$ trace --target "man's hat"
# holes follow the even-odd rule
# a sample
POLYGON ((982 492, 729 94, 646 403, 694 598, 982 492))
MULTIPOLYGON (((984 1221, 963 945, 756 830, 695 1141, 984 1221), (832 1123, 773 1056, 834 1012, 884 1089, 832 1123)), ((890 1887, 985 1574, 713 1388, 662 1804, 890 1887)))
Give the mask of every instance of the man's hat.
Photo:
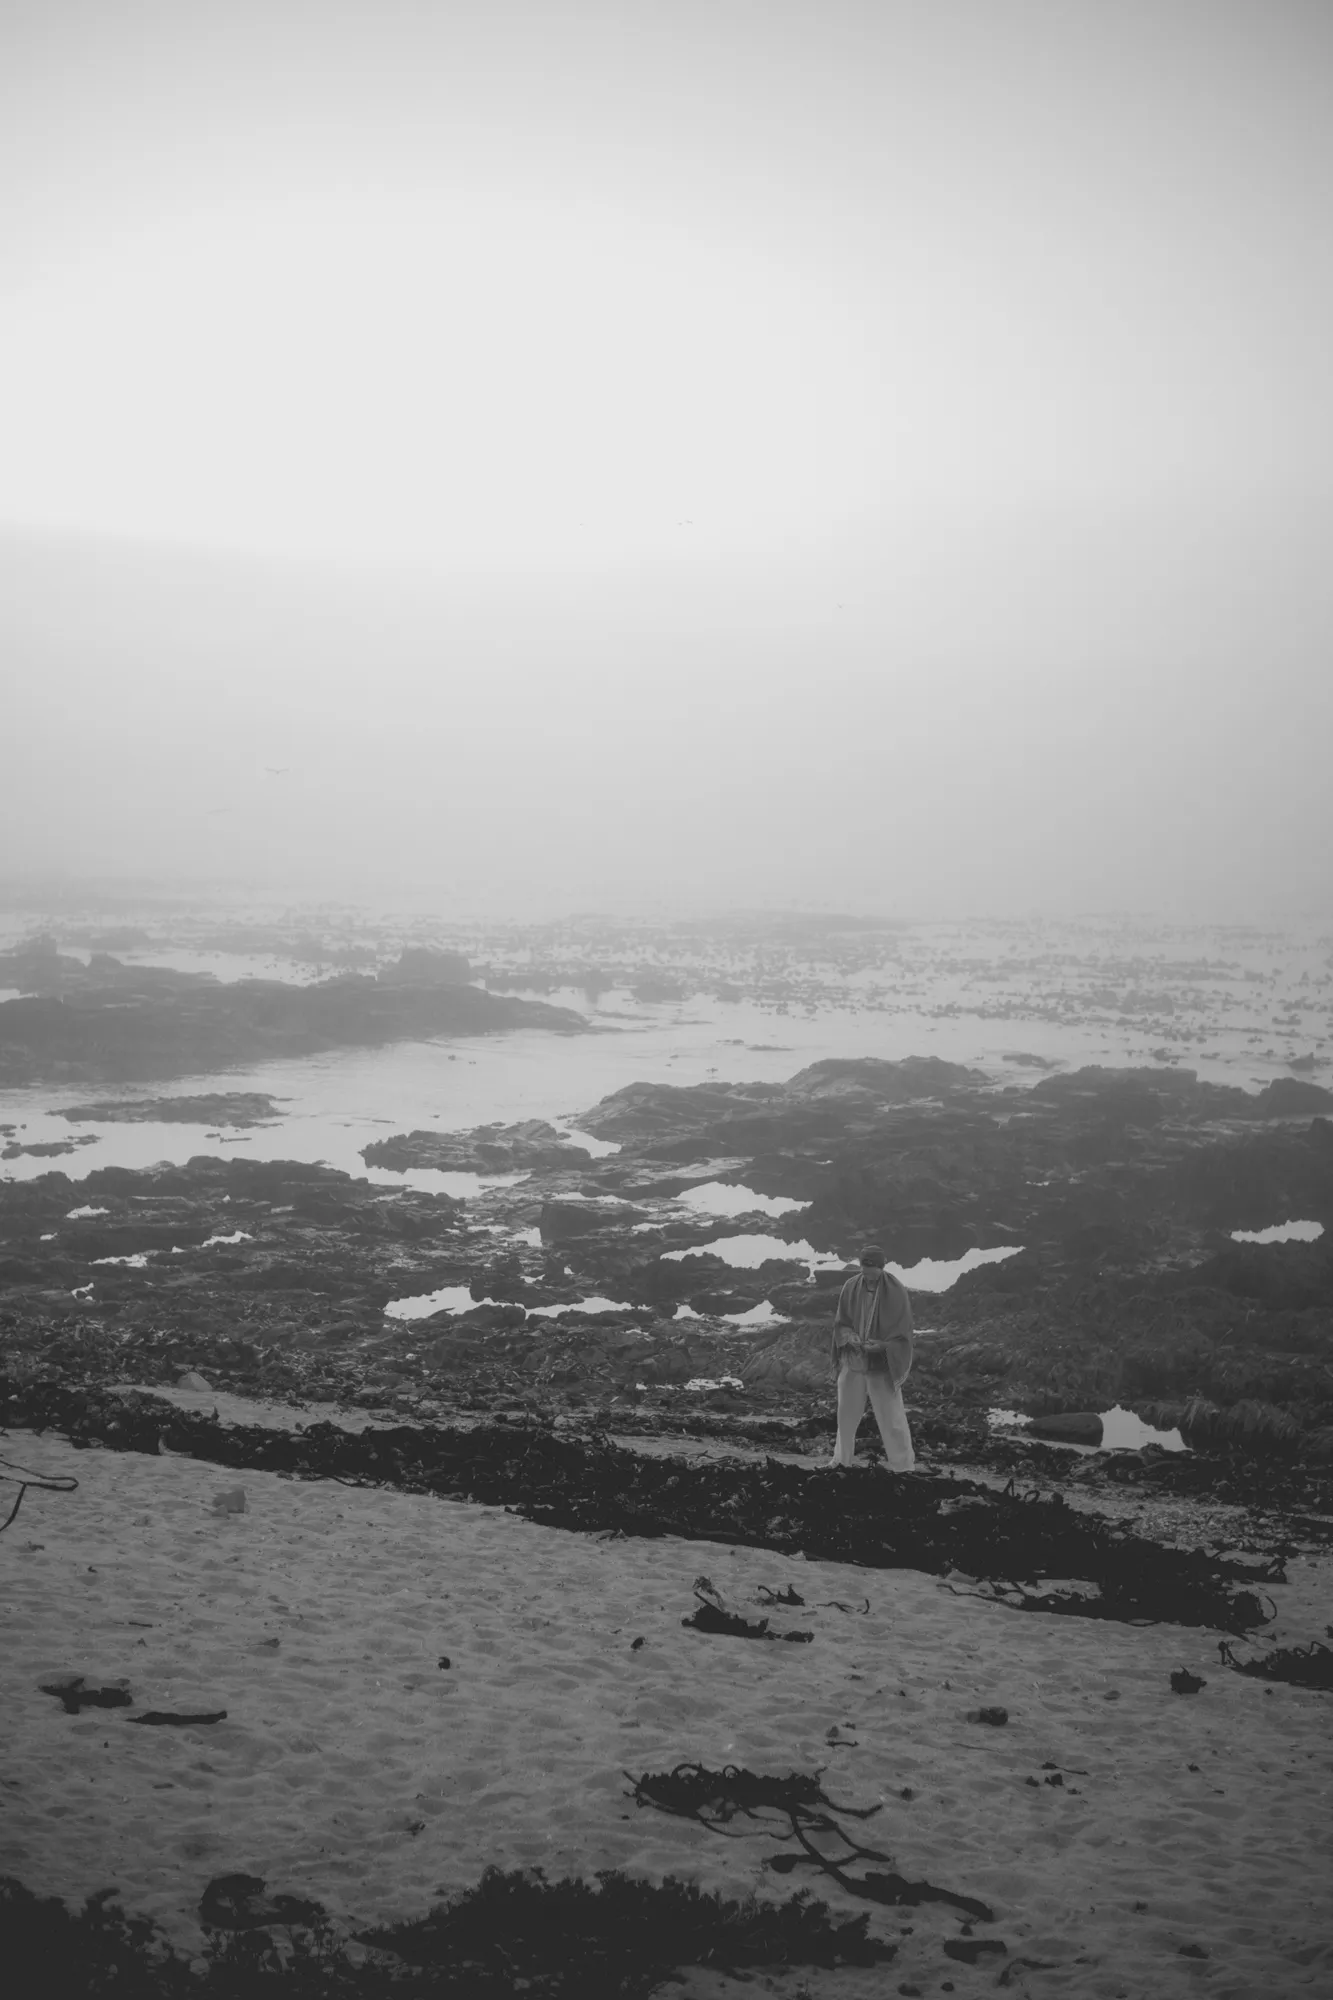
POLYGON ((861 1250, 859 1262, 864 1267, 875 1267, 881 1269, 885 1267, 887 1261, 885 1251, 877 1246, 872 1245, 861 1250))

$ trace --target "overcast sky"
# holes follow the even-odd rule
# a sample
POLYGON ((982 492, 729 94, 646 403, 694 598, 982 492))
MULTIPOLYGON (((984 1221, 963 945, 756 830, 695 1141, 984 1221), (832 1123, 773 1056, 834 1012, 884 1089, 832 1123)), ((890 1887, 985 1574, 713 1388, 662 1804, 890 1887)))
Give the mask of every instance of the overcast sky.
POLYGON ((792 901, 917 915, 1132 907, 1208 918, 1328 910, 1333 829, 1333 382, 1333 10, 1322 0, 529 0, 6 0, 0 12, 0 657, 9 744, 0 816, 6 872, 193 875, 503 911, 792 901))

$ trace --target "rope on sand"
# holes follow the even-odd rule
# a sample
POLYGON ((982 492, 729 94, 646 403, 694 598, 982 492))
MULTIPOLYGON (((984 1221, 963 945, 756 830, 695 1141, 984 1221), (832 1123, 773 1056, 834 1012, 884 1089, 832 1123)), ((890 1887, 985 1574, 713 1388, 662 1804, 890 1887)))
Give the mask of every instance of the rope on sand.
POLYGON ((17 1516, 25 1494, 29 1487, 45 1491, 66 1493, 73 1492, 78 1487, 79 1481, 71 1476, 48 1478, 33 1472, 4 1457, 0 1457, 0 1466, 9 1467, 10 1471, 0 1473, 0 1481, 18 1484, 19 1492, 7 1518, 0 1525, 0 1532, 9 1527, 17 1516), (15 1474, 26 1474, 26 1477, 15 1478, 15 1474))

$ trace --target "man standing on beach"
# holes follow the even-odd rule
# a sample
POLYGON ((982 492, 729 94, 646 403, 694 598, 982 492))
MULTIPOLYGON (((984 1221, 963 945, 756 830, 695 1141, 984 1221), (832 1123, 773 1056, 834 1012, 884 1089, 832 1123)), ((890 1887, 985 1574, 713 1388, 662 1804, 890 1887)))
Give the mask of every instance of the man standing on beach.
POLYGON ((854 1463, 856 1434, 869 1396, 885 1449, 887 1469, 895 1473, 914 1470, 915 1456, 901 1390, 913 1360, 912 1316, 904 1286, 885 1269, 885 1251, 873 1245, 861 1252, 859 1273, 844 1284, 840 1292, 832 1337, 832 1358, 837 1371, 837 1440, 832 1466, 849 1468, 854 1463))

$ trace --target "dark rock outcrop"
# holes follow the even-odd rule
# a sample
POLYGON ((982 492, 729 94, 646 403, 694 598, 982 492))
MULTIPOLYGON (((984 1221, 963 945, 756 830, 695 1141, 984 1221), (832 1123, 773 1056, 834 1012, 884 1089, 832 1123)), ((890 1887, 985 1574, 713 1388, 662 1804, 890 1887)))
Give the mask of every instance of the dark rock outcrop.
POLYGON ((490 994, 464 984, 344 977, 304 986, 272 981, 156 980, 151 968, 129 968, 125 979, 0 1003, 0 1083, 15 1085, 41 1080, 104 1082, 160 1078, 343 1047, 366 1047, 442 1035, 490 1034, 525 1027, 563 1033, 585 1033, 586 1021, 572 1010, 490 994))
POLYGON ((195 1096, 172 1096, 89 1103, 63 1108, 57 1114, 71 1122, 178 1122, 242 1128, 277 1119, 281 1115, 273 1097, 261 1092, 229 1092, 195 1096))
POLYGON ((1263 1117, 1294 1116, 1333 1110, 1333 1092, 1322 1086, 1293 1078, 1279 1078, 1267 1085, 1254 1101, 1254 1115, 1263 1117))
POLYGON ((812 1064, 792 1077, 786 1087, 793 1096, 804 1098, 853 1098, 864 1095, 882 1104, 898 1104, 938 1097, 959 1089, 988 1088, 990 1083, 984 1072, 934 1057, 909 1057, 896 1061, 868 1058, 828 1059, 812 1064))
POLYGON ((529 1120, 508 1126, 490 1125, 462 1134, 419 1130, 374 1142, 361 1150, 366 1164, 398 1171, 422 1169, 489 1174, 544 1168, 565 1171, 589 1163, 589 1152, 573 1143, 562 1143, 558 1129, 541 1120, 529 1120))
POLYGON ((380 984, 461 985, 468 983, 472 976, 469 960, 460 953, 423 947, 409 947, 402 951, 396 963, 380 972, 378 978, 380 984))
POLYGON ((0 1160, 10 1160, 24 1156, 44 1158, 52 1158, 71 1154, 83 1146, 97 1143, 96 1135, 84 1135, 76 1139, 25 1143, 14 1140, 8 1141, 0 1150, 0 1160))

